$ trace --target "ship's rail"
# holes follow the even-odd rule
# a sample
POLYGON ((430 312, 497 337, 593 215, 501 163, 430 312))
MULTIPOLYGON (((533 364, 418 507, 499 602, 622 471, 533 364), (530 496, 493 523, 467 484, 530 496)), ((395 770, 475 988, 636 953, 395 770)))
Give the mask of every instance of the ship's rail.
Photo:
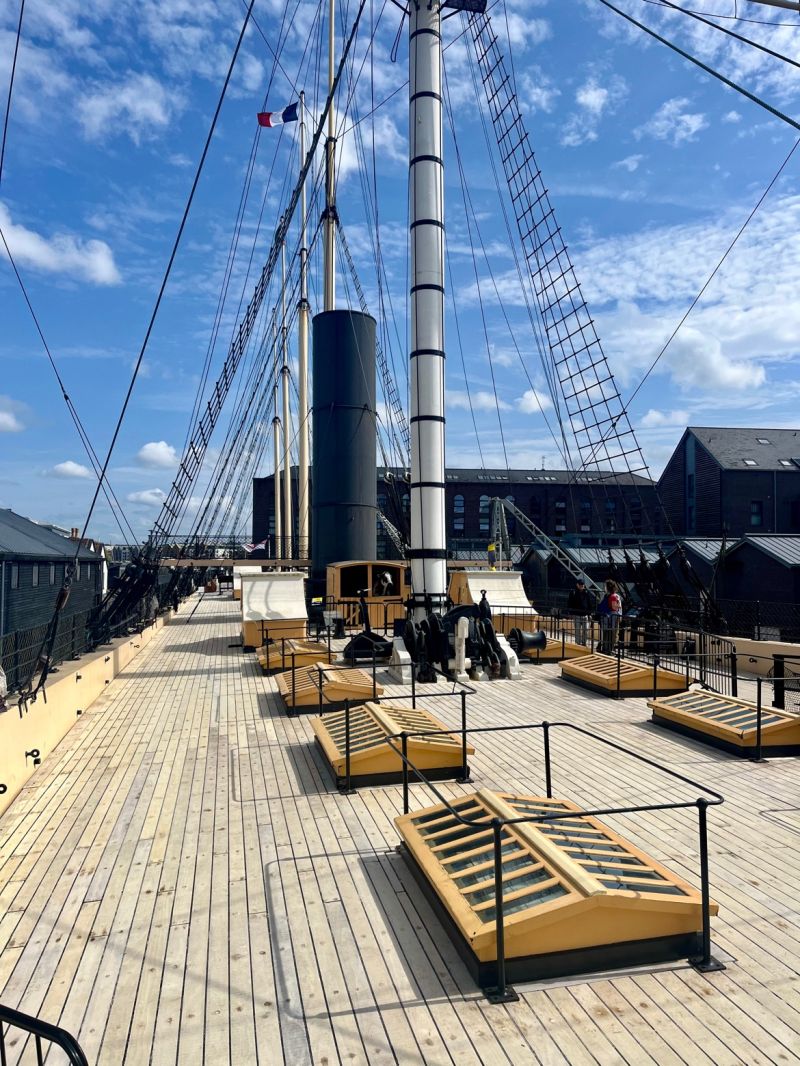
POLYGON ((51 1048, 56 1047, 65 1053, 70 1066, 88 1066, 88 1060, 74 1037, 67 1031, 38 1018, 0 1004, 0 1062, 5 1066, 8 1052, 6 1041, 9 1035, 9 1030, 20 1030, 33 1038, 37 1066, 42 1066, 51 1048))

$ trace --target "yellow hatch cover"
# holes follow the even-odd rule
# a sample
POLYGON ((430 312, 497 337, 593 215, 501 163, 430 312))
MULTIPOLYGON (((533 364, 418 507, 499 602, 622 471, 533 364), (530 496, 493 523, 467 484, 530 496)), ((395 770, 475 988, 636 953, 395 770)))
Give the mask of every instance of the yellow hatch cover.
POLYGON ((502 878, 507 954, 530 955, 615 942, 654 938, 701 928, 700 895, 696 890, 594 817, 583 815, 571 801, 482 791, 452 803, 459 816, 473 824, 463 825, 443 804, 397 818, 396 824, 411 853, 479 958, 492 958, 496 949, 494 853, 492 819, 576 812, 574 817, 504 826, 502 830, 502 878), (607 912, 600 918, 597 907, 607 912))
MULTIPOLYGON (((426 710, 393 704, 369 703, 350 709, 350 744, 351 766, 355 774, 382 773, 402 770, 402 759, 386 738, 404 732, 447 729, 447 727, 426 710)), ((408 758, 420 769, 429 769, 433 766, 459 766, 461 761, 461 741, 459 735, 448 733, 439 736, 423 737, 409 737, 408 742, 408 758)), ((343 775, 346 743, 346 716, 344 711, 333 711, 312 719, 311 724, 316 737, 337 773, 343 775)), ((467 753, 474 754, 474 748, 468 744, 467 753)), ((400 747, 398 739, 395 744, 400 747)))
MULTIPOLYGON (((722 739, 729 738, 747 747, 755 744, 757 724, 757 709, 755 705, 739 699, 705 691, 691 691, 680 694, 660 697, 647 703, 655 715, 722 739)), ((800 717, 766 706, 762 711, 762 740, 765 745, 776 743, 800 744, 800 717)))

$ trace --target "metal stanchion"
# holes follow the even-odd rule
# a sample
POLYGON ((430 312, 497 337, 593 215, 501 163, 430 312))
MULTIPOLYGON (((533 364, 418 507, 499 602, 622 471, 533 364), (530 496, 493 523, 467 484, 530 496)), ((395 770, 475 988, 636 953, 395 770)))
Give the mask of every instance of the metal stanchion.
POLYGON ((551 763, 550 752, 549 723, 545 721, 542 723, 546 784, 546 794, 547 798, 552 798, 552 786, 551 763))
POLYGON ((408 758, 407 735, 404 730, 401 735, 402 759, 403 764, 402 771, 403 799, 403 810, 404 814, 408 814, 409 810, 409 781, 408 758))
POLYGON ((470 780, 469 773, 467 747, 466 694, 463 690, 461 693, 461 730, 462 752, 462 770, 460 782, 465 783, 470 780))
POLYGON ((702 954, 697 958, 690 960, 693 966, 701 972, 710 972, 725 969, 725 966, 711 956, 710 917, 710 899, 708 863, 707 816, 708 801, 700 797, 697 801, 699 823, 701 892, 702 908, 702 954))

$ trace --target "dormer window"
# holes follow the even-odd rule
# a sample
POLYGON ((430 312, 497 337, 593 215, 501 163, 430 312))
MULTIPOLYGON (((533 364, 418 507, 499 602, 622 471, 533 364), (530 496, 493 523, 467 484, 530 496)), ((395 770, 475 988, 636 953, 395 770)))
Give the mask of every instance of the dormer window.
POLYGON ((752 458, 745 458, 743 461, 744 465, 754 467, 758 465, 757 461, 752 458))
POLYGON ((758 444, 765 445, 770 445, 771 441, 767 438, 759 437, 760 438, 756 438, 758 444))

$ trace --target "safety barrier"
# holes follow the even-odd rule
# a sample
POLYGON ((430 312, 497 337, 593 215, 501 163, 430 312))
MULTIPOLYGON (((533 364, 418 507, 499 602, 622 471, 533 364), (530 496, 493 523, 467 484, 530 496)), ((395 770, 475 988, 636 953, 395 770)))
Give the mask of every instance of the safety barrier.
POLYGON ((65 1030, 40 1019, 0 1004, 0 1064, 6 1066, 8 1053, 7 1042, 8 1029, 16 1029, 33 1037, 37 1066, 42 1066, 50 1049, 56 1047, 63 1051, 71 1066, 88 1066, 88 1061, 83 1051, 73 1036, 65 1030))

